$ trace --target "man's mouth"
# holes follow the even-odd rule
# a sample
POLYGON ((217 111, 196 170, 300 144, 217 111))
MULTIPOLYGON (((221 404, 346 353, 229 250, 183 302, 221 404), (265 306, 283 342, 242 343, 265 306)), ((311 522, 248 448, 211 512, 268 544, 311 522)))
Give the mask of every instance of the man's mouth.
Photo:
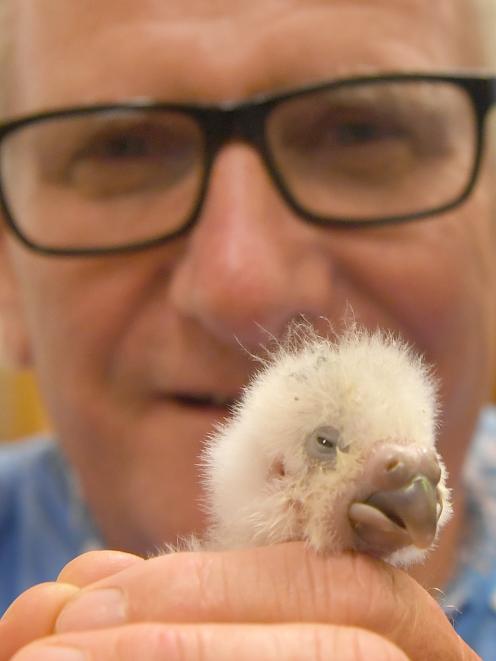
POLYGON ((205 395, 203 394, 184 394, 180 393, 176 394, 170 395, 170 399, 184 406, 200 409, 216 409, 229 410, 236 404, 237 398, 214 394, 205 395))

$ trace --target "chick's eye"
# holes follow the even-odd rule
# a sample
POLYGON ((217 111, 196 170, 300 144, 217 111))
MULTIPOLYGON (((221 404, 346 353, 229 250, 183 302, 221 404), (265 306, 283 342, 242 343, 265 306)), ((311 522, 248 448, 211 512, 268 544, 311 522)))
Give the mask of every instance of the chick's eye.
POLYGON ((318 435, 316 438, 318 444, 322 447, 326 449, 336 449, 336 442, 322 435, 318 435))
POLYGON ((331 460, 335 458, 340 438, 339 430, 331 426, 322 426, 312 431, 306 441, 306 450, 309 456, 316 459, 325 460, 331 460))

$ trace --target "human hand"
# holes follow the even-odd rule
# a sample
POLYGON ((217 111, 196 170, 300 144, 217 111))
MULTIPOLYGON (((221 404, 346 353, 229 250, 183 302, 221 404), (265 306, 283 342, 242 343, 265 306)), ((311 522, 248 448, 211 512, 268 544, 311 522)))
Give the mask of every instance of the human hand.
POLYGON ((64 569, 56 583, 42 584, 22 594, 9 610, 0 626, 0 661, 7 661, 18 651, 13 661, 55 659, 53 646, 71 646, 87 653, 85 659, 102 661, 134 659, 230 659, 314 659, 335 658, 341 661, 403 661, 407 658, 417 661, 466 661, 479 659, 456 634, 440 608, 427 592, 402 571, 363 555, 348 554, 337 557, 322 557, 308 550, 299 542, 268 547, 216 553, 178 553, 145 560, 134 556, 106 552, 87 554, 75 560, 64 569), (41 655, 48 645, 52 647, 46 658, 41 655), (112 603, 105 605, 104 597, 110 597, 112 603), (118 595, 124 600, 117 605, 118 595))

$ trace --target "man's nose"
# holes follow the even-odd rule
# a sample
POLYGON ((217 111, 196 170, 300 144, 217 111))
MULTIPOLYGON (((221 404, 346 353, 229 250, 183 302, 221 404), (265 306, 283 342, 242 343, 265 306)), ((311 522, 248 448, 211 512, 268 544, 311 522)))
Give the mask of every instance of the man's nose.
POLYGON ((309 319, 324 314, 332 296, 332 263, 322 245, 323 233, 330 231, 305 223, 289 209, 275 188, 259 156, 250 146, 239 142, 231 142, 218 153, 212 171, 208 191, 199 220, 190 235, 182 258, 175 270, 171 289, 174 303, 178 311, 201 325, 222 342, 241 342, 248 348, 268 339, 263 329, 279 337, 290 320, 303 314, 309 319))

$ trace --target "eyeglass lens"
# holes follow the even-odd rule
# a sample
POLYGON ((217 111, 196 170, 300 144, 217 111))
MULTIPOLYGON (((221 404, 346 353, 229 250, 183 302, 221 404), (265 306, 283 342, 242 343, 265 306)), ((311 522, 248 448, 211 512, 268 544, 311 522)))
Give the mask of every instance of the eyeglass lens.
POLYGON ((198 198, 204 170, 204 139, 201 129, 191 117, 176 112, 119 110, 110 112, 97 112, 29 125, 8 138, 3 154, 3 176, 5 195, 12 214, 22 233, 34 243, 57 248, 106 248, 143 242, 178 230, 188 219, 198 198))
POLYGON ((336 88, 327 92, 321 91, 280 105, 270 116, 267 133, 276 167, 291 195, 307 212, 319 217, 362 221, 414 214, 445 205, 461 195, 469 180, 475 159, 476 145, 476 122, 469 98, 463 90, 451 84, 395 81, 391 82, 336 88))

